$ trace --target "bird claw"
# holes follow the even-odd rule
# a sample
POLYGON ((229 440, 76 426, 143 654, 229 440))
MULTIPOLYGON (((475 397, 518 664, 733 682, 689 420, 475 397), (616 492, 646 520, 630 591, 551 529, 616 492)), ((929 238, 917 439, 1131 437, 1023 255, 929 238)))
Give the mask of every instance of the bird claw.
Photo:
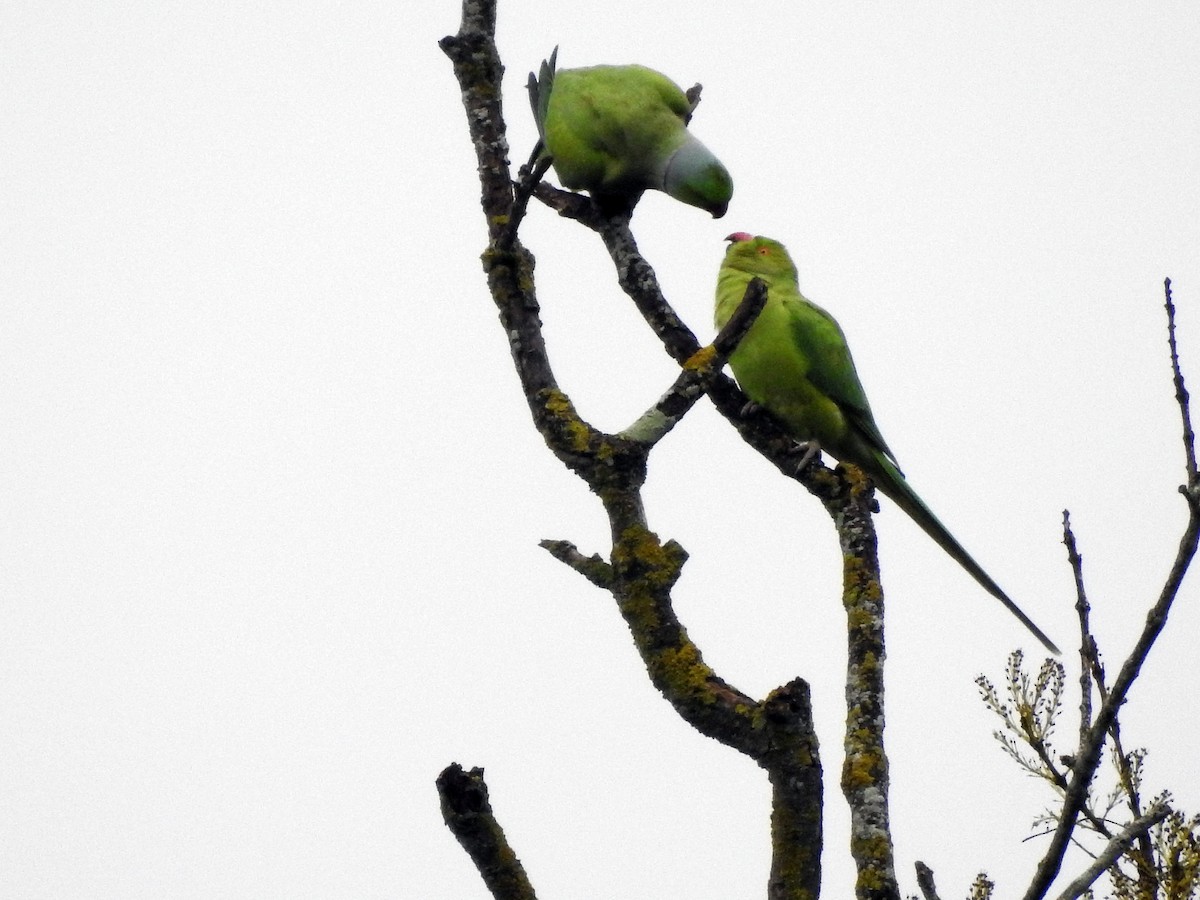
POLYGON ((747 400, 740 410, 740 415, 743 417, 750 417, 759 413, 763 408, 758 404, 751 400, 747 400))
POLYGON ((798 475, 805 470, 814 459, 819 455, 821 448, 819 444, 815 439, 803 442, 798 442, 794 447, 792 451, 794 453, 802 451, 802 455, 798 463, 796 464, 794 474, 798 475))
POLYGON ((544 145, 539 139, 527 163, 523 164, 518 171, 518 178, 514 185, 518 192, 527 196, 531 195, 549 169, 552 162, 551 158, 544 154, 544 145))

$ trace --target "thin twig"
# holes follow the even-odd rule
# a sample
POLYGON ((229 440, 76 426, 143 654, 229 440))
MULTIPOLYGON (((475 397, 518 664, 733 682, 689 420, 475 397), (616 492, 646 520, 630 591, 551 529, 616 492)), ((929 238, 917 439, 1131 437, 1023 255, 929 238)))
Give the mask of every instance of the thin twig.
POLYGON ((1197 463, 1195 449, 1195 436, 1190 417, 1190 401, 1181 370, 1177 349, 1175 319, 1175 308, 1172 297, 1170 277, 1164 280, 1165 305, 1168 321, 1168 339, 1174 384, 1182 421, 1182 434, 1185 450, 1187 479, 1189 486, 1197 483, 1197 463))
POLYGON ((614 582, 612 567, 598 554, 584 556, 573 543, 565 540, 547 540, 540 541, 539 545, 557 559, 581 574, 596 586, 608 590, 612 589, 614 582))
POLYGON ((1106 846, 1087 869, 1065 887, 1056 900, 1075 900, 1079 897, 1127 851, 1134 841, 1147 835, 1150 828, 1162 821, 1170 814, 1170 808, 1164 804, 1154 804, 1145 813, 1134 820, 1108 842, 1106 846))
MULTIPOLYGON (((1136 821, 1143 815, 1138 779, 1130 762, 1130 755, 1126 754, 1122 741, 1119 716, 1114 716, 1109 729, 1109 734, 1113 743, 1112 753, 1120 785, 1124 792, 1129 809, 1136 821)), ((1152 868, 1153 850, 1149 836, 1144 832, 1136 837, 1139 853, 1132 858, 1138 870, 1139 883, 1145 887, 1156 882, 1156 877, 1152 868)), ((1145 896, 1155 896, 1158 891, 1150 890, 1145 896)))
POLYGON ((1073 573, 1077 597, 1075 607, 1080 623, 1080 656, 1081 660, 1080 683, 1080 708, 1079 741, 1081 745, 1085 740, 1092 721, 1092 688, 1091 673, 1095 644, 1090 629, 1090 607, 1085 591, 1082 570, 1082 559, 1078 551, 1075 537, 1071 528, 1069 510, 1063 510, 1063 542, 1067 549, 1069 563, 1073 573))
POLYGON ((1086 804, 1089 787, 1101 759, 1101 751, 1115 719, 1154 644, 1165 625, 1170 610, 1200 543, 1200 480, 1197 476, 1194 442, 1195 438, 1191 425, 1187 392, 1179 362, 1175 337, 1174 309, 1168 278, 1165 283, 1168 336, 1176 398, 1180 408, 1184 440, 1188 481, 1180 490, 1187 503, 1189 516, 1172 565, 1158 599, 1148 613, 1142 632, 1114 681, 1079 749, 1072 772, 1072 779, 1064 797, 1058 825, 1023 900, 1038 900, 1045 896, 1058 873, 1079 814, 1086 804))

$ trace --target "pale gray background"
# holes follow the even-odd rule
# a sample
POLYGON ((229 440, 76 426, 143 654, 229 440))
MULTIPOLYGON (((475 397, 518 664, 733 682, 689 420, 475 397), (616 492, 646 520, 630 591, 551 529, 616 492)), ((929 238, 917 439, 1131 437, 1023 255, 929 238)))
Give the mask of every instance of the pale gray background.
MULTIPOLYGON (((456 3, 76 4, 15 2, 0 12, 0 897, 486 897, 475 871, 441 823, 432 779, 449 761, 485 766, 502 823, 544 897, 762 897, 768 864, 768 785, 755 766, 683 725, 648 683, 610 598, 536 548, 540 537, 572 538, 588 553, 608 548, 599 504, 545 450, 530 424, 477 262, 485 237, 458 87, 434 41, 458 27, 456 3)), ((503 2, 499 18, 514 162, 534 143, 522 82, 557 42, 562 66, 639 61, 706 90, 693 127, 734 172, 738 191, 723 221, 652 194, 637 211, 634 230, 673 304, 705 338, 724 234, 744 229, 781 238, 798 258, 804 290, 843 322, 882 428, 915 486, 1012 595, 1065 646, 1073 644, 1072 583, 1060 542, 1060 510, 1073 509, 1106 658, 1123 655, 1166 571, 1184 520, 1181 444, 1165 349, 1161 279, 1174 277, 1185 367, 1200 387, 1200 20, 1194 4, 914 5, 503 2)), ((703 403, 654 454, 647 497, 652 526, 693 553, 677 592, 679 613, 717 671, 755 696, 800 673, 812 681, 828 783, 827 895, 848 896, 847 817, 839 789, 844 651, 837 543, 819 504, 774 473, 703 403)), ((971 679, 981 671, 1000 678, 1008 650, 1032 640, 886 500, 879 521, 890 625, 889 731, 898 858, 908 891, 915 857, 934 865, 944 896, 959 897, 981 867, 1012 897, 1045 843, 1021 841, 1049 796, 1001 756, 971 679)), ((626 425, 668 385, 675 370, 622 294, 597 239, 535 205, 526 227, 557 375, 587 418, 606 429, 626 425)), ((1191 581, 1125 715, 1127 741, 1150 746, 1149 788, 1173 787, 1183 808, 1198 810, 1194 642, 1200 597, 1191 581)))

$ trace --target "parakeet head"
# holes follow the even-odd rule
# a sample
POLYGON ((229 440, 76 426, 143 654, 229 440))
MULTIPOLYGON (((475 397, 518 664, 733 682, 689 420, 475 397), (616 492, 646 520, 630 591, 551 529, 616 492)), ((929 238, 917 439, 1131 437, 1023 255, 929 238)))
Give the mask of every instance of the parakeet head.
POLYGON ((754 236, 746 232, 734 232, 725 239, 731 242, 726 252, 723 266, 761 277, 769 283, 774 279, 785 278, 795 282, 797 278, 797 270, 785 247, 777 241, 763 236, 754 236))
POLYGON ((702 143, 688 134, 682 144, 668 159, 663 177, 663 189, 667 194, 684 203, 709 211, 714 218, 720 218, 726 213, 733 191, 733 185, 731 177, 723 165, 702 143))

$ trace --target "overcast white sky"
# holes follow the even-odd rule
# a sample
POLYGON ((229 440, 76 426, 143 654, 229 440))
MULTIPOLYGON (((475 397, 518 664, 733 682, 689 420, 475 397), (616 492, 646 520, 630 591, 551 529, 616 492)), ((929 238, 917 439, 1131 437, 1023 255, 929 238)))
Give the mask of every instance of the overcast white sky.
MULTIPOLYGON (((496 810, 543 897, 762 897, 768 866, 768 790, 763 772, 683 724, 649 684, 611 599, 537 549, 540 537, 571 538, 587 552, 607 550, 600 506, 546 451, 530 425, 477 260, 486 239, 458 89, 435 40, 458 28, 456 3, 78 4, 15 1, 0 9, 0 819, 0 897, 487 897, 476 872, 441 823, 433 779, 449 761, 486 767, 496 810)), ((500 3, 514 161, 526 158, 534 137, 522 83, 556 43, 562 66, 640 61, 706 91, 692 126, 734 173, 736 196, 723 221, 651 194, 633 224, 676 309, 705 338, 724 234, 741 229, 783 239, 799 263, 804 290, 843 322, 882 429, 917 489, 996 578, 1065 647, 1073 644, 1072 582, 1059 541, 1061 509, 1073 510, 1103 649, 1115 667, 1160 586, 1184 520, 1181 444, 1165 349, 1161 280, 1174 278, 1185 370, 1200 387, 1200 18, 1193 3, 1020 5, 763 3, 500 3)), ((655 452, 646 496, 652 526, 691 551, 676 607, 711 665, 757 697, 799 674, 812 682, 827 780, 826 895, 848 896, 847 818, 839 788, 844 653, 836 539, 816 501, 780 478, 703 403, 655 452)), ((944 896, 955 897, 986 867, 1006 897, 1021 889, 1044 842, 1022 840, 1049 797, 1001 756, 971 679, 1001 673, 1008 650, 1033 641, 886 500, 878 520, 890 626, 889 728, 898 865, 910 891, 914 858, 933 865, 944 896)), ((557 375, 587 418, 610 430, 625 426, 669 385, 674 369, 622 293, 594 236, 535 207, 523 235, 538 258, 539 293, 557 375)), ((1184 810, 1200 811, 1194 647, 1200 595, 1191 581, 1125 713, 1128 743, 1149 746, 1148 789, 1172 788, 1184 810)))

